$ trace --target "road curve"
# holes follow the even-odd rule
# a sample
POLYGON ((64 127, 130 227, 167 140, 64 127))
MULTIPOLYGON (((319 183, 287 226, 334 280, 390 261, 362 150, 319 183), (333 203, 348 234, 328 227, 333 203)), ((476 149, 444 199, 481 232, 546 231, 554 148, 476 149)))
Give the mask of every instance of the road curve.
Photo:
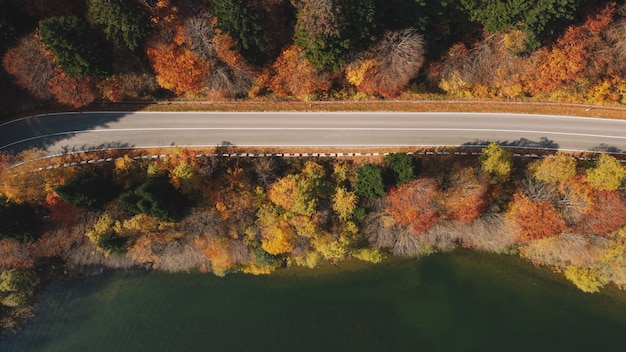
POLYGON ((211 146, 224 145, 247 146, 313 146, 358 147, 483 145, 493 141, 509 146, 584 151, 602 150, 623 153, 626 149, 626 120, 619 120, 539 115, 475 113, 423 113, 355 112, 306 113, 290 112, 238 113, 208 112, 87 112, 83 113, 61 113, 35 116, 16 120, 0 125, 0 150, 14 152, 35 147, 44 149, 49 155, 101 148, 136 148, 178 146, 211 146))

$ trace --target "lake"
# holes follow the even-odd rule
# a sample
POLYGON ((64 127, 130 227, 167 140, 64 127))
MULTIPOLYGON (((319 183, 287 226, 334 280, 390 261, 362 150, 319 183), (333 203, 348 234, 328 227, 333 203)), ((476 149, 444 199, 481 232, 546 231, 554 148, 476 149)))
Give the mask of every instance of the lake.
POLYGON ((586 351, 621 350, 626 342, 626 293, 610 287, 597 294, 585 294, 561 277, 515 257, 458 250, 452 253, 433 255, 419 260, 393 258, 378 264, 349 261, 314 269, 290 268, 265 276, 234 274, 221 278, 199 273, 172 274, 140 271, 114 271, 82 281, 56 283, 41 296, 36 315, 18 334, 10 335, 0 346, 3 351, 348 351, 586 351))

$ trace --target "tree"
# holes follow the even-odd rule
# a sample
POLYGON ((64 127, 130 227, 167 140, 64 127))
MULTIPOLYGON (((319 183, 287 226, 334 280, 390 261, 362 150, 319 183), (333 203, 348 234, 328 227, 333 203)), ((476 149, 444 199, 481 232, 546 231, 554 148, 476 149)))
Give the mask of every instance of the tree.
POLYGON ((482 153, 479 159, 480 160, 482 169, 486 172, 491 175, 491 181, 493 184, 507 181, 509 177, 512 167, 512 161, 513 153, 509 150, 502 148, 497 142, 493 142, 488 146, 482 149, 482 153))
POLYGON ((516 194, 513 199, 512 203, 509 210, 509 215, 518 225, 520 230, 519 234, 518 241, 523 242, 551 237, 560 233, 566 229, 565 223, 561 216, 549 201, 533 201, 522 195, 516 194))
POLYGON ((386 199, 389 205, 386 210, 394 219, 398 223, 402 225, 410 225, 409 229, 412 234, 422 234, 432 226, 439 218, 439 211, 435 200, 439 187, 438 182, 432 179, 420 178, 404 184, 398 187, 393 189, 386 195, 386 199))
POLYGON ((35 291, 39 287, 40 280, 35 272, 28 270, 9 269, 1 272, 0 275, 0 303, 5 306, 14 307, 21 305, 31 298, 35 291))
POLYGON ((53 53, 59 66, 70 75, 79 78, 90 76, 93 77, 100 77, 108 75, 110 71, 110 61, 108 57, 108 51, 105 44, 101 39, 96 31, 85 21, 76 17, 55 17, 43 20, 39 24, 41 40, 45 47, 53 53))
POLYGON ((450 177, 450 187, 445 191, 444 200, 449 217, 460 220, 465 223, 470 223, 479 217, 483 212, 491 199, 491 193, 489 187, 487 178, 485 174, 473 168, 466 168, 459 170, 452 170, 450 177))
POLYGON ((373 164, 365 164, 357 169, 357 175, 356 188, 357 194, 361 197, 369 199, 374 199, 383 196, 385 193, 381 168, 377 165, 373 164))
POLYGON ((173 222, 177 222, 182 219, 189 205, 189 201, 170 183, 169 177, 165 176, 155 176, 150 178, 144 183, 132 191, 122 194, 118 200, 121 208, 133 214, 145 214, 157 217, 166 221, 173 222))
POLYGON ((267 78, 269 88, 278 96, 294 96, 300 99, 306 99, 311 95, 324 92, 331 88, 332 84, 331 78, 327 73, 321 72, 312 65, 305 55, 303 48, 295 45, 291 45, 283 50, 272 66, 271 72, 267 78))
POLYGON ((58 102, 64 104, 78 108, 89 104, 95 100, 98 96, 97 89, 94 78, 88 77, 78 78, 70 75, 64 71, 57 67, 55 70, 55 75, 50 81, 50 91, 54 96, 58 102))
POLYGON ((550 156, 531 164, 531 171, 538 180, 552 184, 558 184, 563 181, 573 177, 576 175, 576 161, 571 157, 558 151, 554 156, 550 156))
POLYGON ((119 46, 122 46, 134 52, 142 43, 148 31, 148 22, 140 2, 135 0, 87 0, 91 22, 101 27, 107 38, 119 46))
POLYGON ((330 72, 338 72, 346 62, 350 53, 358 51, 369 46, 374 41, 375 17, 375 4, 373 0, 299 0, 293 2, 297 10, 297 17, 296 30, 294 36, 294 43, 304 48, 306 57, 315 67, 330 72))
POLYGON ((348 81, 356 86, 359 91, 372 94, 377 94, 387 98, 392 98, 398 96, 411 80, 416 77, 424 62, 424 43, 422 37, 415 29, 410 28, 398 31, 386 32, 381 39, 377 42, 359 59, 348 67, 346 74, 348 81))
POLYGON ((618 191, 600 191, 595 193, 593 202, 578 224, 577 229, 583 233, 590 233, 602 236, 607 235, 617 230, 626 223, 626 198, 618 191))
POLYGON ((205 86, 210 67, 209 63, 199 57, 191 51, 174 43, 161 43, 149 42, 147 50, 148 57, 157 76, 157 81, 163 88, 168 89, 179 95, 189 92, 199 93, 205 86))
POLYGON ((412 155, 405 153, 390 153, 384 157, 384 162, 393 172, 397 185, 399 186, 412 180, 416 177, 419 172, 420 164, 421 160, 417 159, 412 155))
POLYGON ((348 191, 343 187, 337 187, 334 195, 332 198, 332 208, 338 215, 340 220, 347 221, 352 215, 356 209, 358 201, 358 196, 353 192, 348 191))
POLYGON ((594 189, 604 191, 617 190, 626 178, 626 169, 619 160, 614 157, 607 154, 601 154, 596 161, 595 166, 587 171, 587 175, 586 182, 594 189))
POLYGON ((71 178, 67 180, 64 184, 55 188, 55 192, 66 202, 73 205, 95 209, 101 208, 108 202, 114 199, 117 195, 119 191, 111 178, 99 171, 83 170, 77 173, 71 178))
POLYGON ((488 30, 494 33, 507 28, 515 27, 525 30, 533 41, 532 46, 538 46, 537 39, 542 40, 561 24, 562 20, 572 20, 577 12, 578 8, 584 2, 581 0, 551 0, 534 2, 523 0, 508 0, 504 1, 496 0, 460 0, 473 21, 477 21, 485 25, 488 30))
POLYGON ((251 6, 248 1, 236 0, 214 0, 212 3, 212 11, 217 19, 217 27, 237 40, 236 47, 250 64, 262 64, 267 58, 266 48, 267 42, 265 34, 262 30, 261 22, 264 17, 264 12, 262 8, 251 6))
POLYGON ((27 203, 18 203, 8 200, 4 196, 0 196, 0 239, 11 238, 23 243, 33 242, 40 237, 43 231, 44 222, 43 220, 45 213, 41 207, 27 203))
POLYGON ((278 255, 288 253, 292 251, 294 247, 295 243, 295 235, 293 232, 293 230, 288 227, 277 227, 273 228, 269 228, 265 229, 262 233, 262 238, 263 236, 261 247, 268 253, 272 255, 278 255))
POLYGON ((16 84, 26 90, 38 99, 47 100, 53 98, 50 89, 50 83, 55 74, 55 66, 53 57, 46 53, 40 41, 39 37, 36 33, 24 37, 19 40, 16 46, 8 49, 3 59, 3 66, 6 71, 13 76, 16 84))

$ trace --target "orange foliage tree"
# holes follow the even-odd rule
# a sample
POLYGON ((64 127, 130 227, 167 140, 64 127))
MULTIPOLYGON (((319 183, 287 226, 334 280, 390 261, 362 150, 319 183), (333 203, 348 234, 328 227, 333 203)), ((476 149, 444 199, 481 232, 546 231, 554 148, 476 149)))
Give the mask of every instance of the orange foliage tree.
POLYGON ((608 56, 603 54, 603 50, 597 50, 605 44, 601 34, 613 20, 615 9, 615 3, 610 3, 593 13, 589 14, 582 25, 568 27, 563 34, 551 48, 543 48, 534 53, 530 59, 537 65, 529 71, 530 75, 524 80, 530 94, 542 94, 551 93, 555 90, 582 78, 598 79, 597 75, 603 71, 608 56))
POLYGON ((319 71, 309 62, 304 53, 304 49, 295 45, 291 45, 285 49, 276 60, 272 67, 271 74, 262 76, 268 81, 258 84, 262 86, 267 85, 277 96, 295 96, 296 98, 303 99, 313 94, 327 91, 331 87, 332 83, 330 75, 319 71))
POLYGON ((180 46, 175 43, 154 43, 147 48, 147 55, 157 75, 157 81, 162 87, 170 90, 179 95, 189 92, 199 92, 202 90, 210 68, 209 63, 203 60, 189 50, 180 46))
POLYGON ((470 223, 481 215, 489 203, 491 196, 488 177, 484 174, 472 168, 467 168, 457 171, 453 171, 451 179, 451 187, 446 190, 444 197, 449 217, 457 219, 465 223, 470 223))
POLYGON ((516 194, 513 199, 512 203, 509 210, 509 216, 518 224, 520 231, 518 241, 522 242, 555 236, 566 229, 566 224, 554 207, 550 201, 534 201, 523 195, 516 194))
POLYGON ((409 230, 415 234, 421 234, 428 230, 439 218, 439 211, 435 200, 439 187, 437 180, 423 178, 419 178, 404 184, 397 188, 393 189, 387 193, 386 199, 389 204, 386 210, 395 220, 398 224, 409 225, 409 230))
POLYGON ((57 67, 55 71, 55 75, 50 82, 50 91, 60 103, 75 107, 79 107, 87 105, 94 101, 99 95, 96 84, 96 80, 90 77, 78 78, 71 76, 64 71, 57 67))

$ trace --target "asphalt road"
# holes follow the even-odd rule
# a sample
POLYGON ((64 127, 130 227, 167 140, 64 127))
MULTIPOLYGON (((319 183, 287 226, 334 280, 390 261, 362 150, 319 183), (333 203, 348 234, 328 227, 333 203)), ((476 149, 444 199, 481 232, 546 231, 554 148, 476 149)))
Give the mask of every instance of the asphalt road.
POLYGON ((327 146, 350 147, 405 146, 438 146, 483 145, 495 141, 508 146, 570 150, 601 150, 619 152, 626 152, 626 120, 617 120, 537 115, 470 113, 391 113, 387 112, 365 113, 238 113, 204 112, 198 113, 156 112, 95 112, 91 113, 63 113, 25 118, 0 125, 0 150, 15 152, 34 147, 43 148, 49 155, 98 148, 189 146, 213 146, 224 145, 247 146, 327 146))

